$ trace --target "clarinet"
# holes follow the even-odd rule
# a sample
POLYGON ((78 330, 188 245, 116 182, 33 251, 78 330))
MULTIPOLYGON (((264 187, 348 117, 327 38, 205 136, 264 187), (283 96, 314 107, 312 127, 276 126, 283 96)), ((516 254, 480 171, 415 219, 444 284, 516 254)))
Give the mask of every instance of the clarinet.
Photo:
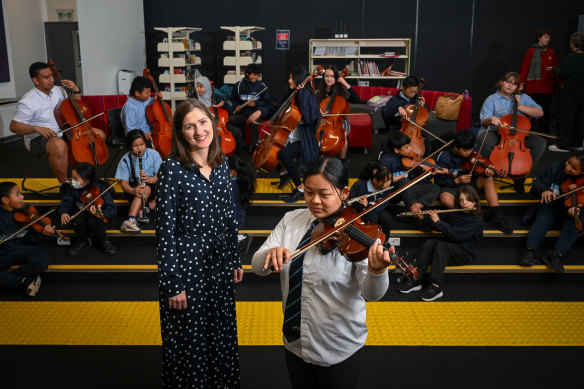
MULTIPOLYGON (((146 215, 146 200, 144 194, 141 195, 142 207, 141 216, 139 221, 143 223, 148 223, 149 219, 146 215)), ((139 152, 138 156, 139 168, 139 175, 138 179, 139 181, 139 185, 143 187, 144 183, 141 177, 141 172, 143 171, 142 156, 142 152, 139 152)))

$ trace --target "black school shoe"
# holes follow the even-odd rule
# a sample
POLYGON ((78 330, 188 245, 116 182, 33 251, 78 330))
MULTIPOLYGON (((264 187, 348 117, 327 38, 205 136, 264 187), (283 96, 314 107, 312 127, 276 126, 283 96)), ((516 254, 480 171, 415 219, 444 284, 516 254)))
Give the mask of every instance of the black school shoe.
POLYGON ((304 199, 304 192, 297 189, 295 189, 293 193, 288 196, 286 196, 282 198, 284 202, 289 203, 294 203, 300 201, 304 199))
POLYGON ((565 270, 563 265, 564 255, 555 250, 550 250, 546 254, 542 256, 542 261, 551 269, 559 273, 564 273, 565 270))
POLYGON ((505 217, 499 215, 497 216, 492 216, 490 219, 490 224, 491 224, 497 229, 508 235, 513 234, 513 229, 505 217))
POLYGON ((112 256, 117 254, 117 251, 110 240, 106 240, 103 244, 102 248, 105 254, 109 256, 112 256))
POLYGON ((433 301, 443 296, 443 292, 439 286, 435 286, 434 284, 430 284, 419 296, 420 299, 424 301, 433 301))
POLYGON ((532 248, 525 248, 519 260, 519 265, 522 266, 533 266, 536 262, 536 256, 535 258, 536 253, 534 249, 532 248))
POLYGON ((75 245, 68 250, 68 254, 71 256, 76 256, 87 250, 90 247, 88 243, 86 242, 81 241, 77 241, 75 245))

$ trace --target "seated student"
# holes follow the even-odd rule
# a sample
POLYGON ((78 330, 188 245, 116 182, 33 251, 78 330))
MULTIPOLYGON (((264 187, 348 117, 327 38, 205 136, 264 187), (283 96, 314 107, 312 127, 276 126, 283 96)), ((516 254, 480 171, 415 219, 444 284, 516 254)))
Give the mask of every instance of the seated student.
MULTIPOLYGON (((238 230, 243 229, 245 224, 245 220, 247 212, 246 208, 250 205, 255 194, 256 186, 256 169, 248 162, 235 155, 228 157, 230 169, 231 181, 235 207, 235 216, 237 220, 238 230)), ((241 254, 243 255, 247 254, 250 248, 253 237, 247 234, 240 234, 238 236, 241 254)))
MULTIPOLYGON (((18 103, 15 115, 10 124, 10 131, 16 134, 23 135, 26 149, 35 154, 47 154, 50 168, 60 184, 61 196, 65 193, 70 186, 67 180, 68 160, 68 146, 65 134, 58 134, 59 126, 55 118, 54 109, 62 101, 67 99, 67 95, 63 87, 54 87, 54 77, 50 66, 46 63, 36 62, 29 67, 29 74, 34 84, 34 88, 27 92, 18 103)), ((81 92, 74 82, 67 80, 60 81, 64 87, 72 91, 74 100, 81 100, 81 92)), ((99 129, 93 129, 100 138, 105 139, 105 133, 99 129)))
MULTIPOLYGON (((392 174, 389 168, 380 162, 376 161, 367 164, 363 169, 358 180, 352 185, 349 195, 349 199, 359 198, 359 200, 351 204, 352 209, 359 213, 383 198, 390 194, 390 190, 371 196, 365 196, 389 188, 392 182, 392 174)), ((385 211, 387 202, 361 217, 364 221, 373 223, 379 225, 388 239, 390 232, 391 217, 389 213, 385 211)))
POLYGON ((498 195, 493 178, 494 172, 491 168, 485 170, 485 176, 473 175, 468 172, 460 172, 461 164, 473 151, 475 144, 474 138, 470 130, 463 130, 456 133, 454 144, 450 147, 440 153, 437 158, 437 165, 450 170, 455 175, 442 175, 436 176, 434 182, 441 187, 440 200, 447 208, 455 208, 455 196, 460 186, 469 184, 477 190, 484 191, 485 197, 490 208, 490 223, 506 234, 512 234, 513 230, 503 215, 499 203, 498 195))
POLYGON ((96 184, 100 192, 107 188, 106 184, 98 179, 93 165, 86 163, 79 163, 72 171, 72 187, 62 199, 58 211, 62 225, 72 221, 72 225, 77 237, 77 241, 75 245, 67 251, 70 256, 77 256, 89 248, 89 233, 93 234, 96 242, 102 249, 106 255, 115 255, 117 252, 111 241, 107 239, 105 223, 103 217, 109 220, 118 213, 114 203, 111 190, 107 192, 102 196, 104 203, 102 207, 92 205, 74 219, 71 219, 71 215, 84 206, 80 199, 85 190, 89 190, 96 184))
MULTIPOLYGON (((520 83, 520 78, 518 73, 514 72, 507 72, 502 76, 497 85, 497 92, 487 97, 482 107, 480 114, 480 118, 482 127, 479 131, 477 143, 483 145, 480 154, 488 158, 494 147, 500 142, 500 138, 497 126, 501 124, 500 118, 505 115, 512 114, 515 101, 518 105, 518 114, 529 117, 536 118, 543 116, 543 111, 540 106, 536 103, 526 94, 517 94, 520 83)), ((530 151, 534 165, 539 160, 545 150, 546 145, 546 141, 539 136, 531 134, 525 139, 525 145, 530 151)), ((524 193, 524 185, 525 179, 516 179, 514 182, 514 187, 517 193, 524 193)))
MULTIPOLYGON (((0 288, 22 290, 31 297, 36 295, 41 285, 41 279, 40 274, 48 268, 50 259, 40 236, 30 227, 0 245, 0 288), (9 270, 13 265, 21 265, 16 270, 9 270)), ((15 213, 23 208, 24 198, 17 184, 13 182, 0 182, 0 239, 10 235, 23 227, 15 222, 15 213)), ((46 235, 52 235, 55 231, 53 227, 47 224, 41 234, 46 235)))
MULTIPOLYGON (((209 109, 214 116, 216 111, 212 108, 222 108, 226 110, 229 115, 233 112, 230 105, 225 103, 225 99, 221 96, 213 92, 213 88, 209 79, 203 76, 199 76, 196 80, 197 84, 196 88, 198 93, 192 95, 191 97, 200 99, 209 109)), ((242 156, 242 151, 244 144, 244 139, 241 130, 235 126, 227 126, 227 130, 231 132, 235 141, 235 147, 236 145, 235 153, 240 156, 242 156)))
POLYGON ((300 169, 305 168, 318 158, 318 146, 315 134, 318 121, 321 117, 320 110, 313 92, 311 88, 305 88, 303 82, 308 78, 308 73, 305 68, 298 66, 290 70, 288 81, 289 91, 283 96, 281 101, 284 103, 291 93, 296 90, 295 102, 301 114, 301 119, 296 128, 291 131, 283 148, 279 151, 278 156, 281 164, 288 173, 293 182, 296 187, 292 194, 284 197, 284 201, 291 203, 296 202, 304 198, 304 188, 301 176, 300 169))
POLYGON ((161 157, 157 151, 146 147, 146 135, 140 130, 131 130, 126 137, 126 146, 129 152, 124 155, 120 161, 114 178, 121 180, 121 187, 128 197, 130 202, 130 206, 127 219, 123 222, 120 229, 124 232, 132 232, 141 233, 138 222, 145 218, 149 212, 155 208, 154 188, 157 181, 157 173, 162 161, 161 157), (142 169, 140 169, 140 154, 142 158, 142 169), (143 197, 147 203, 143 210, 143 197), (139 185, 141 179, 144 185, 139 185), (145 210, 146 214, 142 214, 145 210))
MULTIPOLYGON (((395 130, 399 131, 402 126, 402 117, 408 116, 405 108, 406 106, 415 104, 417 98, 420 91, 420 83, 418 79, 412 75, 403 79, 401 90, 385 104, 382 109, 382 114, 386 127, 390 133, 395 130)), ((431 146, 430 139, 428 139, 426 133, 421 134, 423 135, 425 142, 425 147, 427 152, 431 150, 431 146)), ((419 101, 419 105, 429 110, 425 103, 424 97, 420 96, 419 101)), ((387 148, 391 150, 391 146, 388 140, 387 148)))
MULTIPOLYGON (((330 97, 334 94, 343 98, 347 101, 347 105, 350 103, 362 103, 362 102, 359 96, 346 81, 344 77, 339 76, 339 71, 335 65, 328 65, 323 74, 323 80, 315 94, 319 107, 323 100, 330 97)), ((343 121, 342 126, 346 133, 346 139, 345 144, 338 156, 342 161, 346 163, 347 154, 349 145, 348 142, 348 135, 350 131, 350 122, 348 118, 343 121)), ((341 113, 332 111, 328 113, 341 113)), ((321 107, 321 112, 323 112, 321 107)))
POLYGON ((132 82, 127 101, 122 108, 121 115, 122 122, 126 134, 133 129, 139 129, 144 133, 148 142, 150 142, 152 138, 152 125, 148 120, 146 114, 146 107, 156 100, 158 98, 162 98, 162 94, 160 91, 157 96, 151 97, 151 92, 152 84, 150 80, 142 76, 136 76, 132 82))
POLYGON ((268 96, 268 92, 264 91, 260 96, 255 96, 267 86, 262 81, 258 81, 261 75, 261 70, 258 64, 249 64, 245 69, 245 77, 233 86, 232 92, 230 100, 234 109, 234 113, 229 117, 228 128, 232 133, 238 132, 244 134, 246 121, 250 122, 251 140, 252 145, 256 145, 259 139, 259 130, 257 125, 252 122, 259 122, 262 118, 266 118, 271 108, 271 102, 268 96))
MULTIPOLYGON (((442 233, 445 239, 429 239, 425 241, 417 257, 418 274, 423 276, 430 265, 429 284, 419 297, 423 301, 433 301, 443 296, 442 286, 444 270, 447 265, 454 266, 470 264, 475 260, 478 254, 478 243, 483 234, 483 221, 481 214, 479 197, 476 191, 469 185, 464 185, 458 188, 455 201, 457 209, 469 209, 476 208, 476 210, 438 215, 435 210, 429 210, 429 222, 433 229, 442 233)), ((397 290, 402 293, 408 293, 422 289, 422 280, 414 281, 407 279, 397 285, 397 290)))
POLYGON ((524 223, 531 223, 530 229, 525 248, 518 263, 523 266, 530 266, 536 263, 536 253, 548 230, 557 224, 561 224, 561 231, 553 249, 542 256, 542 261, 550 268, 559 273, 563 273, 565 257, 578 238, 578 232, 575 222, 576 214, 580 219, 581 224, 584 219, 584 212, 565 205, 564 198, 554 201, 556 197, 560 195, 560 189, 565 180, 580 178, 584 175, 584 153, 577 152, 564 161, 552 164, 538 176, 534 182, 530 193, 541 199, 540 203, 528 210, 523 219, 524 223))
POLYGON ((257 275, 266 276, 279 269, 283 299, 284 320, 282 329, 287 368, 293 388, 353 388, 357 386, 359 375, 359 362, 368 332, 366 324, 366 300, 375 301, 385 296, 389 283, 387 267, 390 263, 389 254, 377 242, 369 249, 368 258, 357 262, 349 262, 337 248, 323 254, 317 247, 310 248, 302 255, 290 258, 292 251, 308 242, 312 231, 320 219, 327 218, 340 210, 349 193, 348 173, 341 161, 335 158, 319 158, 307 168, 304 179, 306 185, 305 200, 308 206, 287 212, 252 258, 252 268, 257 275))
MULTIPOLYGON (((408 173, 402 162, 403 157, 411 154, 410 139, 405 133, 398 131, 392 131, 389 135, 389 151, 385 152, 380 155, 379 162, 387 166, 393 174, 393 184, 396 190, 408 184, 411 180, 420 175, 422 169, 416 169, 408 173)), ((408 189, 399 196, 404 202, 407 208, 412 212, 416 212, 425 208, 429 208, 432 202, 438 198, 440 191, 440 187, 430 182, 428 178, 408 189)), ((412 223, 419 228, 423 228, 420 218, 412 218, 412 223)), ((447 172, 446 170, 442 171, 437 170, 435 174, 442 174, 447 172)))

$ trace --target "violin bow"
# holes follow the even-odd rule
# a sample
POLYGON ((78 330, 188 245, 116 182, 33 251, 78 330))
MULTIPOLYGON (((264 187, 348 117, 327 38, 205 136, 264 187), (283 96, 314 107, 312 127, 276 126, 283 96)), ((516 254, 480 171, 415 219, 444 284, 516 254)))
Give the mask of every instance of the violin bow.
POLYGON ((415 126, 432 136, 440 141, 444 144, 448 143, 436 135, 435 135, 430 131, 419 125, 408 117, 407 116, 404 116, 402 117, 406 120, 411 124, 415 126))
MULTIPOLYGON (((358 220, 361 217, 393 198, 430 175, 432 172, 431 170, 426 172, 389 195, 379 202, 364 210, 358 214, 352 219, 347 221, 343 219, 338 220, 333 229, 328 233, 315 240, 310 242, 294 251, 289 258, 291 260, 300 255, 319 243, 329 238, 343 228, 358 220)), ((264 267, 263 271, 267 271, 269 269, 264 267)))
POLYGON ((237 113, 246 106, 252 101, 255 101, 256 98, 268 89, 267 85, 265 88, 260 91, 251 98, 241 105, 241 108, 237 109, 237 106, 236 109, 234 110, 234 114, 237 113))
POLYGON ((567 192, 562 194, 554 199, 554 201, 567 196, 571 194, 580 190, 584 189, 584 186, 580 186, 580 187, 573 189, 567 192))
POLYGON ((521 129, 511 126, 503 124, 502 124, 498 126, 503 127, 511 130, 523 132, 527 132, 531 134, 537 135, 554 139, 559 139, 559 137, 554 135, 544 133, 535 131, 521 129))
POLYGON ((454 142, 454 139, 446 143, 441 147, 437 150, 432 153, 413 166, 413 167, 406 171, 405 175, 406 175, 413 170, 422 164, 427 160, 450 145, 454 142))
MULTIPOLYGON (((479 156, 481 155, 481 151, 483 147, 487 136, 486 137, 486 133, 485 136, 484 136, 480 146, 478 152, 477 152, 479 156)), ((474 162, 471 170, 470 173, 472 175, 476 166, 476 165, 478 162, 478 157, 477 157, 474 162)))
POLYGON ((367 197, 376 196, 374 195, 380 194, 395 187, 391 186, 390 187, 371 193, 358 196, 351 199, 347 200, 347 204, 351 204, 357 201, 362 197, 364 196, 367 197))
POLYGON ((120 182, 120 180, 114 180, 114 182, 105 189, 98 195, 94 197, 91 201, 84 206, 69 219, 72 220, 81 214, 81 213, 92 205, 108 191, 114 186, 120 182))
POLYGON ((13 238, 21 232, 48 215, 53 212, 57 209, 57 207, 53 207, 48 211, 34 220, 25 225, 11 234, 5 237, 0 240, 0 244, 1 244, 13 238))

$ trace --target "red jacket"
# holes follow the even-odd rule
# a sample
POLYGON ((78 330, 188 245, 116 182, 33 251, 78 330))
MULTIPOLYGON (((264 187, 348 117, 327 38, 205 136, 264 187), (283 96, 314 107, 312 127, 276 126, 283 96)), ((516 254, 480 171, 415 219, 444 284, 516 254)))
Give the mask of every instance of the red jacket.
POLYGON ((554 51, 548 47, 546 51, 541 53, 541 62, 542 66, 541 75, 541 80, 534 80, 526 81, 529 71, 532 59, 534 49, 533 47, 528 50, 523 59, 520 74, 520 82, 524 84, 524 93, 531 94, 553 94, 554 92, 556 81, 555 77, 552 71, 547 71, 545 67, 552 66, 558 66, 558 62, 554 51))

